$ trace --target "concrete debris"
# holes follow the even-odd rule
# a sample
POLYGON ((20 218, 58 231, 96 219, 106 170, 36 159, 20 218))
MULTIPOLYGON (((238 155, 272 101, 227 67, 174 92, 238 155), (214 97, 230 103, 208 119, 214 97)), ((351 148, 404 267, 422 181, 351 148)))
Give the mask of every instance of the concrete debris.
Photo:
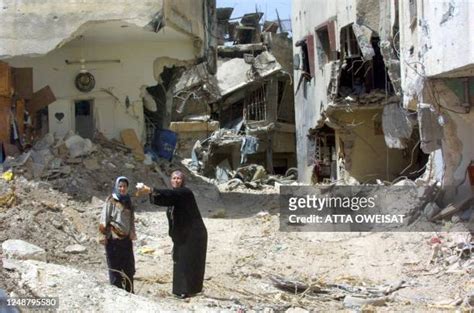
POLYGON ((3 242, 2 245, 3 254, 6 259, 27 260, 31 260, 46 261, 46 254, 45 250, 37 246, 22 240, 17 240, 11 239, 3 242))
POLYGON ((92 143, 89 139, 85 139, 77 135, 73 135, 71 136, 65 140, 65 144, 66 146, 69 150, 69 154, 71 158, 75 158, 80 156, 84 156, 89 154, 92 152, 94 148, 92 143))
POLYGON ((228 181, 229 180, 229 176, 231 169, 229 161, 226 159, 224 160, 216 166, 216 178, 219 183, 224 183, 228 181))
POLYGON ((68 253, 73 253, 71 254, 83 253, 87 251, 87 248, 85 246, 77 244, 76 244, 65 247, 65 252, 68 253))
POLYGON ((36 150, 41 150, 50 148, 55 142, 54 136, 51 134, 49 133, 35 143, 33 147, 36 150))
POLYGON ((438 115, 437 115, 433 106, 429 104, 420 103, 418 107, 418 122, 420 126, 421 149, 426 153, 430 153, 441 148, 443 136, 443 131, 442 127, 439 122, 438 115))
POLYGON ((15 204, 17 199, 16 196, 15 192, 12 190, 8 190, 8 191, 4 193, 0 193, 0 212, 7 209, 11 207, 15 204))
POLYGON ((368 60, 372 60, 373 56, 375 56, 375 53, 370 40, 372 35, 372 30, 369 29, 369 28, 362 25, 358 25, 357 23, 353 23, 352 25, 352 29, 355 35, 364 59, 366 61, 368 60))
POLYGON ((291 308, 285 311, 285 313, 309 313, 309 311, 302 308, 296 307, 295 308, 291 308))
POLYGON ((97 159, 92 158, 90 159, 85 159, 83 162, 84 165, 87 170, 92 170, 90 171, 97 170, 101 167, 100 166, 97 160, 97 159))
POLYGON ((383 132, 385 137, 385 141, 386 145, 390 148, 402 149, 407 148, 408 144, 412 134, 413 124, 399 103, 391 103, 384 106, 382 118, 382 122, 383 132))
POLYGON ((136 311, 137 307, 144 311, 171 311, 171 307, 165 304, 156 302, 127 292, 111 285, 105 284, 95 277, 84 271, 60 265, 34 261, 18 261, 15 270, 20 276, 21 284, 31 289, 35 294, 47 296, 60 297, 60 305, 70 311, 98 311, 119 310, 136 311))
POLYGON ((441 210, 441 209, 437 204, 433 202, 428 202, 430 203, 427 203, 423 210, 423 214, 425 215, 427 219, 431 221, 441 210))
POLYGON ((246 63, 244 59, 238 58, 234 58, 224 62, 219 65, 216 75, 219 89, 222 96, 225 96, 243 87, 256 79, 266 77, 279 71, 283 68, 281 66, 273 55, 266 51, 264 51, 253 60, 251 64, 246 63))
POLYGON ((450 236, 441 237, 433 237, 430 243, 432 247, 432 254, 428 264, 435 269, 432 270, 443 271, 447 273, 471 273, 474 269, 474 243, 472 236, 469 232, 460 232, 458 233, 454 233, 450 236))
POLYGON ((389 298, 387 297, 367 298, 363 298, 351 296, 346 296, 344 299, 344 306, 350 308, 355 308, 360 307, 366 305, 379 306, 383 306, 388 302, 389 298))
POLYGON ((193 150, 192 154, 194 158, 191 164, 191 169, 204 175, 211 178, 216 178, 216 183, 226 183, 229 190, 232 190, 240 186, 245 186, 252 189, 259 189, 264 184, 270 185, 290 183, 294 182, 296 179, 294 171, 287 172, 287 175, 268 175, 265 169, 262 165, 252 164, 245 166, 240 165, 245 164, 246 156, 258 152, 258 139, 252 136, 240 135, 231 130, 221 129, 214 132, 210 137, 205 140, 197 142, 193 150), (229 155, 229 159, 225 159, 217 163, 223 151, 230 151, 234 151, 229 155))
POLYGON ((467 210, 473 208, 474 204, 474 197, 471 196, 464 199, 460 199, 455 203, 449 205, 438 213, 437 215, 433 217, 433 220, 436 220, 450 217, 454 214, 458 212, 467 210))

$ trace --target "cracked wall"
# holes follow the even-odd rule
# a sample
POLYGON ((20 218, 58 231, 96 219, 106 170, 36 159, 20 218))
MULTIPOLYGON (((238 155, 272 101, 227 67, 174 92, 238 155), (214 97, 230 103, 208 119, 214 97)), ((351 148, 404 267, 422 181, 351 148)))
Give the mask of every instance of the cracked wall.
MULTIPOLYGON (((471 82, 474 75, 474 51, 468 30, 474 29, 474 21, 470 15, 474 8, 474 3, 470 1, 446 1, 419 2, 415 11, 410 12, 408 1, 399 1, 400 23, 400 50, 402 85, 404 93, 403 102, 405 107, 411 110, 416 110, 420 103, 431 105, 434 109, 435 118, 442 130, 443 137, 439 149, 431 153, 432 165, 429 171, 436 180, 441 182, 445 191, 444 201, 447 203, 455 199, 460 199, 472 193, 469 179, 467 175, 467 168, 474 159, 474 148, 472 144, 472 134, 474 130, 474 124, 472 86, 469 86, 471 99, 465 99, 464 90, 459 80, 465 77, 471 77, 471 82)), ((429 137, 431 131, 429 127, 420 129, 422 137, 429 137)))
POLYGON ((50 85, 58 100, 49 106, 49 115, 50 131, 59 135, 64 135, 67 131, 75 129, 73 106, 74 100, 87 99, 95 99, 95 126, 109 138, 119 138, 120 130, 127 127, 133 128, 140 138, 143 134, 143 104, 140 94, 140 87, 144 85, 151 86, 156 84, 154 74, 153 63, 158 55, 171 55, 185 59, 193 58, 191 43, 175 43, 144 43, 131 45, 123 44, 89 47, 85 51, 86 58, 95 59, 121 59, 121 64, 94 64, 86 65, 89 71, 94 75, 96 82, 95 88, 90 93, 83 93, 77 90, 74 85, 74 78, 81 67, 65 65, 64 59, 80 59, 85 50, 79 47, 64 47, 53 51, 46 56, 33 58, 27 57, 18 57, 5 60, 13 66, 22 67, 32 67, 34 72, 34 91, 46 85, 50 85), (66 114, 60 122, 55 117, 56 112, 66 114), (128 109, 125 104, 127 96, 131 104, 128 109), (102 89, 110 91, 113 95, 106 93, 102 89))
POLYGON ((0 57, 14 67, 33 67, 34 77, 33 85, 34 91, 49 84, 58 100, 49 106, 49 121, 50 131, 60 136, 71 130, 75 131, 74 102, 80 100, 94 100, 93 116, 95 127, 109 138, 118 137, 123 128, 133 128, 139 137, 144 138, 144 126, 143 101, 140 90, 144 86, 153 86, 160 82, 160 74, 166 66, 195 64, 197 57, 203 57, 210 47, 212 41, 208 35, 209 27, 204 25, 205 20, 211 23, 215 2, 211 0, 201 0, 191 4, 186 1, 159 0, 144 2, 129 1, 125 0, 112 4, 106 1, 42 1, 4 1, 0 12, 0 16, 4 22, 0 32, 0 57), (94 89, 87 93, 79 92, 74 85, 74 80, 80 69, 94 75, 95 83, 94 89), (101 63, 100 60, 119 60, 119 62, 101 63), (72 60, 77 64, 66 65, 64 60, 72 60), (204 17, 204 12, 209 9, 210 15, 204 17))
MULTIPOLYGON (((337 119, 337 124, 345 127, 336 130, 336 145, 338 156, 338 177, 348 183, 353 183, 352 177, 360 183, 374 183, 378 179, 386 181, 391 181, 400 176, 402 171, 410 164, 411 158, 411 152, 416 142, 412 139, 408 141, 406 149, 391 149, 386 146, 383 132, 381 122, 383 111, 380 107, 372 109, 364 109, 351 112, 340 111, 332 114, 330 119, 333 123, 337 119)), ((412 166, 411 171, 418 168, 412 166)))
POLYGON ((24 55, 33 55, 44 54, 67 42, 68 38, 73 38, 78 29, 87 22, 99 22, 109 20, 122 20, 140 27, 145 27, 163 7, 163 0, 149 1, 139 1, 125 0, 117 2, 87 0, 79 1, 70 0, 60 1, 30 1, 4 0, 0 9, 0 18, 2 22, 0 29, 0 58, 24 55))
MULTIPOLYGON (((432 79, 427 82, 423 91, 423 98, 428 102, 432 103, 436 109, 435 113, 439 121, 443 136, 438 154, 438 161, 433 164, 434 168, 433 170, 438 173, 437 178, 443 184, 446 193, 444 197, 446 204, 453 199, 463 198, 471 194, 471 187, 469 179, 467 175, 467 168, 474 160, 474 146, 472 143, 472 134, 474 130, 474 111, 466 112, 463 106, 464 100, 460 95, 459 89, 455 88, 457 79, 432 79)), ((470 102, 474 104, 474 93, 471 93, 470 102)), ((474 84, 471 80, 470 89, 474 90, 474 84)), ((421 129, 421 132, 429 130, 421 129)))
MULTIPOLYGON (((310 183, 314 165, 308 157, 308 147, 310 143, 307 136, 310 129, 324 120, 321 114, 327 109, 328 103, 327 91, 330 80, 332 63, 324 63, 318 58, 318 54, 314 45, 308 49, 314 49, 315 61, 315 70, 314 77, 310 80, 306 80, 299 84, 303 72, 300 70, 294 70, 295 110, 295 121, 296 131, 298 175, 300 181, 306 183, 310 183)), ((315 28, 325 23, 331 18, 337 16, 336 38, 335 42, 337 50, 339 47, 339 32, 341 27, 350 24, 356 20, 356 7, 355 0, 323 1, 322 0, 314 1, 293 0, 292 7, 293 55, 298 54, 301 61, 301 49, 295 46, 296 42, 311 34, 315 36, 315 28)))

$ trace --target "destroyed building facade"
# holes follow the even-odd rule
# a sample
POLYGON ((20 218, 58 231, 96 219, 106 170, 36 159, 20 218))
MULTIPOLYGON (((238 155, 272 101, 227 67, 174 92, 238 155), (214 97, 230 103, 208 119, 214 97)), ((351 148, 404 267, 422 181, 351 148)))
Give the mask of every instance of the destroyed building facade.
POLYGON ((174 93, 177 99, 170 129, 179 133, 178 153, 185 157, 193 155, 194 161, 201 172, 210 177, 220 176, 215 172, 223 171, 229 174, 219 178, 227 180, 239 167, 249 164, 258 164, 265 167, 267 173, 285 174, 288 169, 296 165, 294 113, 294 101, 292 83, 292 53, 291 40, 280 22, 261 22, 263 13, 249 13, 237 19, 230 19, 232 8, 217 8, 217 71, 215 75, 210 75, 202 68, 195 66, 184 72, 174 87, 174 93))
POLYGON ((471 108, 473 83, 473 43, 459 35, 474 26, 467 13, 473 9, 473 3, 458 1, 439 1, 433 2, 417 0, 403 1, 314 1, 294 0, 293 5, 293 27, 295 70, 295 93, 299 179, 304 182, 324 182, 359 183, 391 181, 401 177, 414 179, 424 174, 423 178, 436 180, 452 193, 446 199, 454 199, 463 190, 470 195, 473 178, 472 162, 474 155, 472 141, 469 137, 473 129, 471 108))
POLYGON ((11 101, 19 103, 19 112, 26 109, 32 118, 38 137, 48 132, 60 137, 71 131, 85 138, 92 138, 95 132, 101 132, 107 139, 119 138, 123 129, 133 129, 138 139, 143 143, 151 137, 155 129, 169 127, 173 97, 171 93, 171 77, 180 74, 176 69, 200 63, 205 65, 206 71, 215 72, 215 41, 211 35, 215 17, 215 0, 184 1, 158 0, 149 2, 123 1, 114 4, 94 1, 64 1, 60 3, 53 1, 33 2, 5 1, 0 16, 4 22, 0 32, 0 52, 2 76, 2 85, 8 86, 2 95, 2 142, 10 141, 10 130, 23 125, 15 119, 10 119, 11 101), (11 129, 3 125, 15 125, 11 129))
POLYGON ((473 1, 403 1, 399 1, 399 26, 401 82, 403 93, 403 106, 411 112, 417 112, 422 151, 431 155, 431 161, 425 172, 426 176, 441 183, 445 192, 445 201, 462 201, 472 196, 474 181, 474 143, 472 136, 474 129, 474 115, 472 107, 474 103, 474 49, 472 37, 468 35, 474 26, 472 15, 474 5, 473 1))

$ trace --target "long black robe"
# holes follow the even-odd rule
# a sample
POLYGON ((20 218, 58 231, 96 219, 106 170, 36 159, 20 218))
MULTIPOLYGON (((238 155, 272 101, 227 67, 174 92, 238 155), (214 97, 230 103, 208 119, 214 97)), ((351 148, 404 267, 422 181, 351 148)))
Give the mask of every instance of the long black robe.
POLYGON ((202 291, 205 268, 207 245, 207 231, 196 203, 194 195, 192 191, 185 187, 171 189, 154 189, 150 197, 151 202, 157 205, 164 206, 168 206, 167 215, 169 226, 169 235, 174 243, 173 250, 173 293, 179 295, 184 294, 189 295, 198 293, 202 291))

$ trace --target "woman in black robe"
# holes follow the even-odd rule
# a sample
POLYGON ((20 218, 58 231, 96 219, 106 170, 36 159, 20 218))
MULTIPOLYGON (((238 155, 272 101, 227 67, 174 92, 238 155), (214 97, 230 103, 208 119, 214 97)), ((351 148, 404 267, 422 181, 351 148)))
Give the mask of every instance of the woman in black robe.
POLYGON ((185 298, 198 293, 202 291, 205 268, 207 245, 207 231, 195 200, 193 192, 185 186, 185 178, 183 173, 179 171, 174 171, 171 176, 171 184, 174 189, 161 189, 151 188, 145 185, 138 189, 139 193, 149 193, 151 203, 161 206, 167 206, 167 216, 169 224, 169 235, 174 243, 173 248, 173 294, 181 298, 185 298))

